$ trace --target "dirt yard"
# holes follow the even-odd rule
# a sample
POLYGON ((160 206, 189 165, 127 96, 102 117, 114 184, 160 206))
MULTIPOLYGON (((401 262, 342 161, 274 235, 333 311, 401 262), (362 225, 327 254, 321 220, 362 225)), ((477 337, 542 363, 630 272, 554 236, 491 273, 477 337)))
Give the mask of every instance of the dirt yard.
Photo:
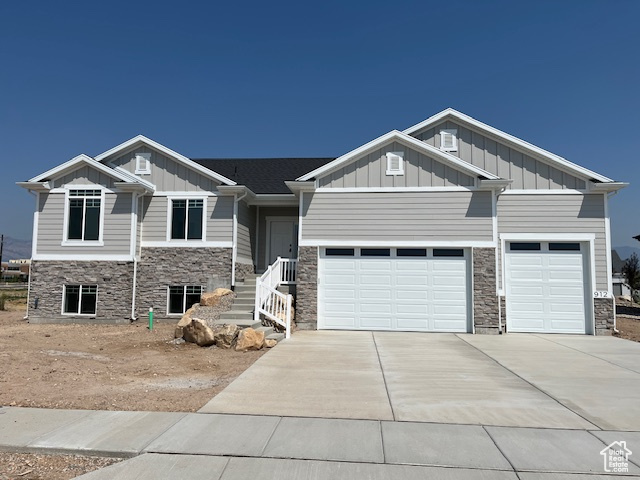
POLYGON ((202 348, 192 344, 173 345, 167 342, 173 339, 174 324, 158 323, 151 332, 144 323, 124 326, 108 325, 32 325, 23 320, 24 310, 13 311, 0 311, 0 405, 73 409, 169 411, 192 412, 196 411, 223 389, 266 351, 265 350, 242 353, 215 347, 202 348))
POLYGON ((0 452, 0 480, 67 480, 98 469, 105 467, 123 460, 118 458, 105 458, 68 455, 17 454, 0 452))
POLYGON ((640 342, 640 305, 636 303, 632 303, 621 299, 616 299, 616 307, 617 316, 616 320, 617 328, 620 333, 617 336, 633 341, 640 342))

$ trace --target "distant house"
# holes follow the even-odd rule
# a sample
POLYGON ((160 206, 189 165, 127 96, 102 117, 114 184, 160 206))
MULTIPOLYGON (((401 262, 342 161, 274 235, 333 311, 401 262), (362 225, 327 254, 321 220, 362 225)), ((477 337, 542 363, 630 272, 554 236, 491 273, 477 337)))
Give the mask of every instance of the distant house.
POLYGON ((26 259, 24 260, 11 260, 7 262, 2 262, 1 267, 1 273, 0 278, 4 281, 27 281, 29 277, 30 261, 26 259))
POLYGON ((158 317, 180 316, 198 297, 212 276, 231 288, 244 278, 270 270, 296 284, 296 322, 301 329, 379 330, 490 333, 527 332, 609 334, 614 324, 608 194, 626 186, 454 110, 449 108, 404 131, 394 130, 336 158, 260 159, 191 159, 141 135, 94 157, 80 155, 18 185, 38 194, 34 225, 31 299, 39 298, 38 309, 29 306, 29 321, 130 321, 153 307, 158 317))

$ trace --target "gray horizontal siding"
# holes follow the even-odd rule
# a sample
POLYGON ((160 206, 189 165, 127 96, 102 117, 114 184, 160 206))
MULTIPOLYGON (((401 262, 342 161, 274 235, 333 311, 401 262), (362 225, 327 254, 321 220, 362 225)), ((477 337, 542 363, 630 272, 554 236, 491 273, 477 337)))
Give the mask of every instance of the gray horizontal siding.
POLYGON ((440 133, 442 129, 454 128, 458 129, 458 151, 450 153, 489 172, 504 178, 514 180, 508 188, 513 189, 582 189, 586 187, 585 181, 560 170, 546 163, 525 154, 524 152, 501 143, 481 133, 451 121, 447 121, 433 127, 419 132, 413 136, 440 149, 440 133))
POLYGON ((65 186, 66 185, 101 185, 109 188, 113 188, 113 178, 87 165, 86 165, 74 171, 60 177, 54 179, 54 185, 56 188, 65 186))
POLYGON ((416 192, 390 193, 326 193, 304 194, 303 239, 385 241, 492 241, 492 225, 491 192, 440 192, 436 193, 416 192))
POLYGON ((255 246, 255 226, 256 222, 255 213, 255 207, 250 207, 244 202, 240 200, 238 207, 237 241, 237 256, 253 262, 253 254, 255 246))
POLYGON ((420 153, 398 142, 391 142, 384 147, 353 161, 344 167, 319 178, 319 186, 324 187, 333 187, 356 188, 367 187, 371 188, 380 187, 431 187, 454 186, 473 186, 475 180, 470 176, 420 153), (404 175, 386 175, 387 163, 386 152, 404 152, 404 175))
POLYGON ((65 194, 40 194, 38 227, 37 254, 118 254, 125 255, 130 254, 131 226, 131 193, 111 194, 105 194, 104 216, 103 247, 82 247, 62 246, 63 236, 65 208, 65 194))
POLYGON ((151 175, 139 175, 144 179, 154 184, 157 191, 205 191, 214 192, 218 183, 187 167, 147 147, 140 147, 132 151, 115 159, 110 163, 123 168, 130 172, 135 174, 136 163, 135 159, 136 153, 151 153, 151 175))
MULTIPOLYGON (((207 212, 206 241, 219 241, 232 242, 233 215, 233 197, 207 197, 207 212)), ((163 242, 167 240, 168 204, 167 196, 144 197, 142 237, 143 241, 148 242, 163 242)))
POLYGON ((597 289, 607 290, 608 285, 607 251, 604 212, 604 200, 603 195, 501 195, 498 200, 497 206, 499 234, 510 233, 561 233, 594 234, 595 265, 597 289))

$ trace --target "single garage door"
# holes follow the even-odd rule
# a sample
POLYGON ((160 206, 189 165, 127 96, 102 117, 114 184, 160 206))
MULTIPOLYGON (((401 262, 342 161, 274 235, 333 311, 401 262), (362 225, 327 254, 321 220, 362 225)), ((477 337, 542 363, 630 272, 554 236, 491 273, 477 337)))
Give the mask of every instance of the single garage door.
POLYGON ((469 331, 469 297, 468 276, 469 254, 465 249, 437 248, 325 248, 321 253, 319 265, 319 328, 323 329, 465 332, 469 331))
POLYGON ((586 301, 587 285, 589 277, 585 267, 585 247, 582 243, 559 242, 511 242, 506 245, 505 274, 507 331, 516 332, 571 333, 585 333, 587 316, 586 301))

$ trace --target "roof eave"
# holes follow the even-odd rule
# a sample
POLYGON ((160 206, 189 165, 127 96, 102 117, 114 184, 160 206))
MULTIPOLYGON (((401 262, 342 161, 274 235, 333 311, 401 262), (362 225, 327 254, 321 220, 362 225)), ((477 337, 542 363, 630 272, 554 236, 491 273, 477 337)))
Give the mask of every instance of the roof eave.
POLYGON ((608 182, 592 182, 590 185, 590 192, 616 192, 628 186, 630 184, 626 182, 617 182, 612 181, 608 182))

